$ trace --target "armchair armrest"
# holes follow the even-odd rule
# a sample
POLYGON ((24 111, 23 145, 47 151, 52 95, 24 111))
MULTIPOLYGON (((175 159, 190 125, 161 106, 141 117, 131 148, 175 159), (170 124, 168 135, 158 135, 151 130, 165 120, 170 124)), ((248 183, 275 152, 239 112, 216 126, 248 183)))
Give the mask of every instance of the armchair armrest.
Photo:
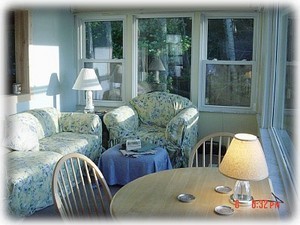
POLYGON ((138 114, 137 113, 132 107, 128 106, 121 106, 121 107, 114 109, 110 111, 105 114, 103 120, 109 132, 110 138, 111 139, 118 139, 135 130, 136 130, 139 124, 138 114))
POLYGON ((100 118, 96 114, 82 113, 74 113, 62 112, 61 115, 59 122, 60 126, 60 132, 70 132, 86 134, 93 134, 97 135, 101 137, 102 135, 102 123, 100 118))
POLYGON ((179 146, 181 146, 185 137, 186 133, 194 126, 198 127, 197 126, 197 123, 199 115, 199 113, 197 109, 193 107, 188 108, 184 109, 180 112, 173 118, 171 120, 167 125, 166 130, 166 136, 168 140, 179 146))

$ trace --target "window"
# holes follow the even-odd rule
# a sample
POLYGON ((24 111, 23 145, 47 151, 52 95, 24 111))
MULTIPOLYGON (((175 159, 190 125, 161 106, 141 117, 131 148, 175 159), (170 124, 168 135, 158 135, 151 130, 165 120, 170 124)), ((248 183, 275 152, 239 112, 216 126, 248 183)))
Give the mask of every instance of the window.
POLYGON ((256 57, 254 49, 257 48, 255 39, 256 35, 256 19, 254 16, 244 17, 233 17, 222 16, 218 17, 206 17, 204 20, 204 40, 203 47, 202 68, 200 96, 201 105, 203 110, 208 110, 236 112, 245 112, 254 111, 254 95, 255 93, 254 86, 256 78, 256 57))
POLYGON ((181 95, 190 99, 191 60, 191 48, 192 26, 192 17, 158 17, 152 18, 145 16, 142 17, 138 17, 138 48, 138 61, 137 65, 138 87, 137 93, 139 94, 152 91, 164 91, 181 95))
MULTIPOLYGON (((93 91, 93 97, 95 105, 104 105, 108 105, 113 102, 114 103, 123 101, 123 87, 122 89, 124 69, 123 50, 123 18, 96 18, 94 19, 82 17, 79 22, 79 36, 80 40, 79 45, 80 52, 79 67, 89 68, 94 68, 99 81, 102 87, 102 91, 93 91)), ((80 103, 84 102, 84 93, 81 93, 80 98, 80 103)))
POLYGON ((279 10, 278 31, 278 56, 276 66, 275 86, 276 90, 274 93, 274 99, 276 99, 273 110, 272 126, 280 144, 280 148, 288 168, 290 174, 294 174, 294 155, 295 133, 294 127, 296 110, 295 105, 296 90, 295 83, 295 73, 296 69, 295 48, 296 50, 295 41, 296 40, 295 36, 295 19, 291 12, 286 9, 279 10))

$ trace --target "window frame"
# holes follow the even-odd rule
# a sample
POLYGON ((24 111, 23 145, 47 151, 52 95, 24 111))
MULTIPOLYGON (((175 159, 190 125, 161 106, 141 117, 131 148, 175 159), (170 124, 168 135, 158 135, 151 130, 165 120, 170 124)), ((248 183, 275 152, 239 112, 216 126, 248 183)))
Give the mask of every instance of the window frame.
MULTIPOLYGON (((14 12, 15 22, 15 36, 13 41, 15 42, 15 53, 16 75, 16 82, 21 84, 22 90, 22 95, 26 95, 30 94, 30 90, 29 67, 29 59, 30 25, 31 21, 30 20, 30 12, 27 10, 11 10, 14 12)), ((10 90, 6 90, 5 92, 11 94, 12 86, 8 86, 10 90)))
POLYGON ((258 75, 259 75, 258 69, 259 67, 258 62, 258 58, 259 52, 255 49, 259 49, 260 43, 259 17, 259 13, 255 12, 242 13, 230 12, 225 12, 223 13, 204 13, 201 15, 200 28, 200 58, 199 63, 200 67, 199 72, 199 82, 198 86, 200 87, 198 90, 198 107, 200 111, 211 112, 239 113, 245 114, 255 114, 257 110, 257 106, 256 102, 257 96, 258 75), (245 61, 241 60, 237 61, 221 60, 216 61, 207 59, 208 31, 208 19, 225 19, 227 18, 240 19, 253 19, 253 43, 252 61, 245 61), (206 64, 227 65, 251 65, 252 67, 251 91, 250 98, 250 103, 249 107, 235 106, 208 105, 207 105, 205 100, 206 94, 206 64))
MULTIPOLYGON (((125 38, 126 30, 125 32, 126 26, 126 16, 122 15, 105 15, 89 13, 81 13, 76 15, 77 39, 77 74, 76 79, 80 70, 84 67, 84 63, 90 62, 91 63, 111 63, 122 64, 122 86, 124 87, 126 78, 125 74, 126 68, 125 52, 126 52, 125 38), (85 23, 88 22, 95 22, 97 21, 122 21, 123 25, 123 54, 122 52, 123 58, 121 59, 86 59, 86 50, 85 23)), ((110 107, 115 107, 123 105, 125 101, 125 89, 126 88, 121 88, 121 99, 123 99, 119 101, 113 100, 101 100, 93 99, 93 103, 95 107, 99 106, 110 107)), ((78 91, 78 105, 85 105, 85 91, 78 91)))
MULTIPOLYGON (((297 143, 293 143, 286 131, 282 129, 283 115, 274 115, 277 113, 284 113, 284 105, 282 101, 285 97, 281 95, 284 88, 278 86, 283 86, 281 82, 285 82, 285 76, 279 75, 285 70, 279 59, 282 54, 286 55, 282 53, 284 40, 277 34, 283 34, 283 29, 286 29, 281 23, 282 16, 288 12, 293 12, 293 9, 284 7, 277 6, 273 9, 265 10, 262 27, 261 27, 263 35, 261 53, 262 66, 268 64, 268 66, 264 66, 264 70, 262 74, 260 100, 261 98, 260 113, 258 115, 258 119, 261 137, 264 144, 263 146, 266 152, 270 154, 266 159, 268 160, 269 170, 275 168, 279 173, 269 174, 273 182, 279 183, 278 187, 275 186, 275 190, 282 192, 281 194, 287 198, 285 202, 287 206, 282 209, 291 214, 297 203, 295 197, 298 193, 297 188, 297 184, 295 176, 297 169, 293 161, 290 160, 296 160, 296 152, 295 151, 297 143), (293 159, 290 158, 286 152, 288 148, 291 149, 294 155, 293 159)), ((294 122, 297 122, 296 117, 294 122)))
POLYGON ((277 56, 278 56, 275 60, 275 72, 273 84, 274 88, 272 94, 274 102, 270 111, 270 115, 271 119, 269 123, 271 136, 273 141, 278 147, 280 156, 283 160, 292 183, 296 184, 294 178, 296 168, 295 165, 294 157, 291 156, 289 151, 294 151, 292 152, 295 156, 295 146, 288 133, 284 126, 285 119, 284 118, 285 114, 293 115, 295 121, 296 117, 296 108, 292 109, 285 109, 285 99, 286 73, 286 69, 287 65, 291 65, 296 67, 296 58, 292 61, 287 61, 286 57, 287 53, 287 25, 288 15, 290 11, 289 9, 280 9, 279 7, 278 12, 277 29, 277 34, 281 34, 280 38, 277 35, 277 56))

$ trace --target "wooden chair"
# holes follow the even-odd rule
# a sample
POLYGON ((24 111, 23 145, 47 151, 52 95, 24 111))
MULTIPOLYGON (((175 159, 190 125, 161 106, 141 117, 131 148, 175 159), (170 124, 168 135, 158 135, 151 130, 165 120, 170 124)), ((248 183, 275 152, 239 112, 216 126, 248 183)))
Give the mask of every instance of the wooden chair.
POLYGON ((53 173, 52 188, 54 203, 56 207, 63 219, 71 219, 75 217, 86 217, 109 216, 109 207, 112 197, 110 190, 102 173, 93 161, 84 155, 77 153, 72 153, 62 157, 57 163, 53 173))
POLYGON ((189 160, 189 167, 208 167, 219 166, 223 156, 224 156, 229 145, 234 135, 233 133, 225 132, 219 132, 217 133, 211 134, 201 139, 193 148, 190 155, 189 160), (199 160, 201 160, 200 162, 199 164, 199 160))

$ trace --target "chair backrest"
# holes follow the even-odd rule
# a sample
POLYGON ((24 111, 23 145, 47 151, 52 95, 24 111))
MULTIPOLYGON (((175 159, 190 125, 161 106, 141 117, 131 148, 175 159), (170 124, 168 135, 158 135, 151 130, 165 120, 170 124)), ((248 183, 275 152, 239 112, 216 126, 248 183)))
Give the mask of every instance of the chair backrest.
POLYGON ((217 133, 211 134, 201 139, 193 148, 190 155, 189 160, 189 167, 208 167, 219 166, 221 162, 222 158, 225 154, 232 139, 233 139, 234 135, 233 133, 225 132, 219 132, 217 133))
POLYGON ((179 95, 165 92, 154 91, 156 92, 153 92, 141 94, 137 96, 129 101, 130 105, 135 109, 138 114, 140 121, 144 123, 149 125, 153 125, 161 127, 166 127, 170 120, 176 115, 183 109, 190 107, 194 107, 192 102, 188 99, 179 95))
POLYGON ((71 219, 75 217, 86 217, 109 216, 109 207, 112 197, 110 190, 102 173, 93 161, 84 155, 77 153, 72 153, 64 156, 58 161, 54 170, 52 182, 52 190, 54 202, 56 207, 63 219, 71 219))

